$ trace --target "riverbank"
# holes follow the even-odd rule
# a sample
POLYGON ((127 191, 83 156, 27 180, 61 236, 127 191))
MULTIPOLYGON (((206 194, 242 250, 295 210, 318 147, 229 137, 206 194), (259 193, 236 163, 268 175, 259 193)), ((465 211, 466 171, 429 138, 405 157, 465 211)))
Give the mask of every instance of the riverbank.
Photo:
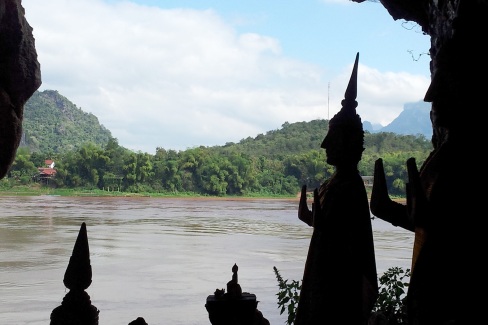
MULTIPOLYGON (((51 196, 84 197, 135 197, 170 198, 174 199, 183 198, 215 200, 245 200, 268 199, 291 200, 299 200, 300 196, 300 191, 295 195, 267 195, 259 193, 245 195, 243 196, 217 196, 203 195, 196 193, 188 192, 142 193, 135 193, 116 191, 111 191, 96 189, 89 190, 77 189, 59 189, 43 187, 36 184, 35 186, 17 186, 9 188, 0 188, 0 196, 51 196)), ((399 197, 392 197, 392 200, 404 204, 406 203, 406 199, 399 197)), ((309 202, 313 201, 313 198, 309 195, 308 200, 309 202)), ((368 191, 368 198, 370 194, 368 191)))
POLYGON ((202 195, 197 193, 187 192, 145 193, 135 193, 115 191, 109 191, 97 189, 88 190, 78 189, 58 189, 35 186, 18 186, 14 187, 0 189, 0 196, 68 196, 75 197, 141 197, 164 198, 181 198, 204 199, 228 199, 237 200, 260 199, 275 199, 296 200, 298 197, 291 195, 270 195, 254 194, 243 196, 216 196, 202 195))

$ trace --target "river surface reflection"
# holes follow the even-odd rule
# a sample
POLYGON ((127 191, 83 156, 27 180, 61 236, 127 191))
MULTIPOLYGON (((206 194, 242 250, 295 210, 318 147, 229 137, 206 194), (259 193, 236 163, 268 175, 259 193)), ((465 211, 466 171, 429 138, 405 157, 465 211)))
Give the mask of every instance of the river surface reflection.
MULTIPOLYGON (((145 198, 112 198, 36 196, 32 197, 0 197, 0 324, 49 324, 51 311, 60 304, 67 291, 62 280, 82 222, 86 222, 93 275, 91 286, 86 290, 95 306, 100 310, 99 325, 126 324, 140 316, 150 325, 166 324, 183 325, 210 324, 205 306, 206 297, 218 289, 225 288, 232 275, 231 269, 235 262, 239 267, 239 282, 244 292, 255 293, 259 302, 258 308, 272 325, 285 324, 286 314, 280 315, 276 297, 278 288, 273 266, 277 267, 284 279, 301 280, 312 230, 297 218, 298 200, 240 200, 145 198)), ((378 219, 373 219, 373 226, 378 275, 393 266, 410 267, 413 234, 390 225, 378 219)))

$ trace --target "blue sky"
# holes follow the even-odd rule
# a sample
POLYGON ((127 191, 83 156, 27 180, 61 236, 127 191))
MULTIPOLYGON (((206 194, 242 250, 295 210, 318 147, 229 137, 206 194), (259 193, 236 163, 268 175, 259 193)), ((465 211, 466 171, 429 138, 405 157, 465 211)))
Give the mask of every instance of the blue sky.
POLYGON ((93 113, 124 147, 153 154, 157 147, 180 150, 202 145, 207 146, 220 145, 281 128, 281 124, 331 117, 339 110, 357 51, 359 58, 357 110, 363 120, 385 126, 401 113, 404 103, 421 101, 430 82, 429 57, 430 38, 422 33, 414 23, 394 21, 380 2, 369 1, 358 4, 346 0, 288 1, 280 0, 254 1, 219 0, 209 1, 136 0, 130 1, 106 0, 22 0, 27 20, 33 29, 43 82, 39 90, 56 90, 84 111, 93 113))

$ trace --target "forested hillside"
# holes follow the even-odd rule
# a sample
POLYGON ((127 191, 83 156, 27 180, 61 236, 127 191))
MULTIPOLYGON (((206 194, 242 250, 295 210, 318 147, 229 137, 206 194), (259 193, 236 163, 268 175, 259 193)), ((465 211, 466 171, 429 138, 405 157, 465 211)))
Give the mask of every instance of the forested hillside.
MULTIPOLYGON (((34 95, 27 108, 24 129, 26 136, 25 145, 19 148, 16 158, 6 179, 0 185, 4 187, 40 182, 38 167, 42 167, 45 159, 55 160, 56 176, 44 185, 61 188, 116 190, 124 192, 191 193, 216 196, 235 195, 295 195, 300 189, 301 185, 306 184, 311 189, 317 187, 334 172, 334 168, 326 163, 325 150, 321 149, 320 145, 328 130, 328 120, 314 120, 309 122, 285 123, 279 129, 243 139, 238 143, 228 143, 222 146, 206 147, 202 146, 180 151, 156 147, 156 155, 130 151, 119 144, 93 115, 84 112, 55 91, 45 91, 34 95)), ((374 163, 377 158, 383 157, 388 186, 391 194, 405 195, 406 159, 415 157, 419 167, 433 149, 430 140, 421 135, 416 136, 382 132, 371 134, 366 131, 363 156, 358 168, 362 176, 373 176, 374 163)))
MULTIPOLYGON (((264 134, 260 134, 254 138, 250 137, 243 139, 238 143, 228 143, 223 146, 212 147, 217 151, 226 152, 238 151, 249 155, 264 156, 272 158, 281 157, 292 154, 300 154, 312 150, 322 150, 320 146, 328 130, 328 120, 318 119, 308 122, 284 123, 281 129, 268 131, 264 134)), ((421 150, 431 150, 432 146, 430 140, 421 135, 401 135, 389 132, 385 132, 373 133, 365 132, 365 154, 381 154, 395 152, 405 152, 421 150)))
POLYGON ((36 91, 33 95, 26 103, 24 109, 23 135, 20 147, 28 147, 32 152, 59 153, 79 148, 83 143, 90 142, 100 146, 105 146, 111 137, 111 132, 98 122, 98 118, 92 114, 85 112, 56 91, 52 90, 47 90, 42 92, 36 91))

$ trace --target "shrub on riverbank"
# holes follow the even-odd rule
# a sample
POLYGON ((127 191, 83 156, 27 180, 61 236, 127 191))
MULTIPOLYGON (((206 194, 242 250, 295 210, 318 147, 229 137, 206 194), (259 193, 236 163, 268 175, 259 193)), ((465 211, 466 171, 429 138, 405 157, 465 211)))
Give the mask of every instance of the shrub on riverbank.
MULTIPOLYGON (((409 280, 411 273, 410 269, 403 270, 401 267, 390 267, 379 279, 378 297, 372 311, 371 320, 373 324, 380 324, 399 325, 408 323, 406 308, 406 290, 409 285, 409 280)), ((278 283, 279 290, 277 294, 278 300, 278 308, 280 308, 280 315, 287 311, 288 315, 286 325, 293 325, 300 296, 300 292, 302 285, 301 281, 283 279, 278 269, 273 267, 278 283)))

